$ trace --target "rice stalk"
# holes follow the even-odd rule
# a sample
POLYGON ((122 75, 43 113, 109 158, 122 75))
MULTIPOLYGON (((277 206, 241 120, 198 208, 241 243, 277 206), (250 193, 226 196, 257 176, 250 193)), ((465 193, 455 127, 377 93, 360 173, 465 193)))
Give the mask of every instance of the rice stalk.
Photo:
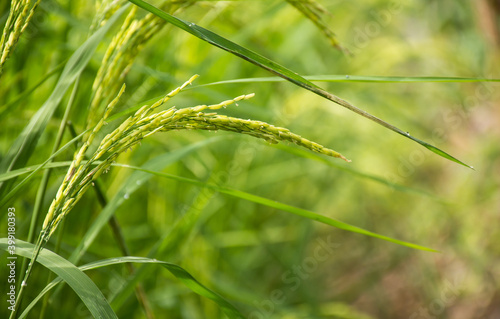
POLYGON ((95 14, 91 25, 89 29, 90 33, 91 33, 101 26, 105 24, 108 19, 115 13, 124 1, 125 0, 97 0, 95 3, 96 14, 95 14))
POLYGON ((100 114, 99 109, 102 104, 108 104, 111 97, 115 95, 119 88, 119 84, 123 82, 135 58, 142 48, 143 44, 147 42, 152 35, 157 29, 161 23, 152 23, 150 15, 140 20, 135 19, 137 7, 133 7, 127 16, 119 31, 113 38, 106 51, 101 63, 93 84, 93 95, 89 110, 89 115, 87 121, 87 128, 91 128, 98 122, 100 114))
POLYGON ((64 218, 100 176, 107 171, 119 155, 136 145, 143 139, 156 133, 182 129, 215 130, 222 130, 245 134, 266 140, 271 143, 282 141, 292 142, 315 152, 349 161, 341 154, 291 132, 287 128, 276 127, 264 122, 253 120, 247 120, 219 115, 215 112, 202 112, 208 110, 214 111, 253 97, 254 94, 243 95, 212 105, 201 105, 178 109, 174 107, 158 112, 152 112, 176 95, 199 76, 195 75, 179 87, 170 92, 163 98, 151 105, 145 105, 124 121, 113 131, 104 137, 88 160, 84 161, 85 155, 124 92, 126 86, 123 85, 115 98, 108 104, 99 120, 81 147, 76 153, 63 181, 59 188, 46 216, 31 259, 18 294, 18 299, 20 299, 39 253, 64 218))
POLYGON ((143 139, 159 132, 184 129, 191 130, 195 129, 204 130, 221 130, 250 135, 274 143, 281 141, 288 141, 322 154, 347 160, 341 154, 291 132, 287 128, 276 127, 262 121, 248 120, 220 115, 214 112, 202 112, 208 110, 214 111, 226 107, 239 101, 251 98, 254 94, 243 95, 214 105, 203 105, 178 109, 174 107, 153 114, 154 110, 169 100, 197 78, 196 75, 152 105, 145 105, 128 118, 113 131, 104 137, 95 151, 88 161, 83 162, 84 156, 92 142, 123 93, 125 86, 123 86, 118 95, 106 108, 103 115, 81 148, 75 155, 72 163, 50 207, 43 224, 42 233, 46 240, 52 235, 60 222, 69 212, 81 198, 85 192, 102 173, 107 171, 119 155, 137 144, 143 139), (99 164, 95 165, 98 160, 99 164))
POLYGON ((12 0, 8 18, 4 27, 1 39, 0 40, 0 76, 2 73, 3 67, 5 63, 14 49, 20 37, 28 25, 37 7, 41 0, 12 0))
MULTIPOLYGON (((153 14, 149 13, 141 19, 136 19, 137 11, 137 6, 134 6, 129 13, 123 23, 118 33, 114 36, 105 53, 92 86, 94 94, 92 98, 89 110, 89 116, 87 120, 87 129, 92 127, 98 122, 99 118, 101 105, 107 105, 112 98, 116 95, 119 89, 119 84, 124 82, 125 78, 138 55, 149 40, 162 29, 166 22, 162 19, 153 14)), ((112 0, 108 0, 100 3, 97 10, 96 19, 93 24, 99 25, 105 22, 108 17, 121 5, 123 1, 112 0)), ((174 1, 169 1, 165 2, 161 9, 171 12, 183 7, 190 5, 196 1, 190 0, 174 1)))

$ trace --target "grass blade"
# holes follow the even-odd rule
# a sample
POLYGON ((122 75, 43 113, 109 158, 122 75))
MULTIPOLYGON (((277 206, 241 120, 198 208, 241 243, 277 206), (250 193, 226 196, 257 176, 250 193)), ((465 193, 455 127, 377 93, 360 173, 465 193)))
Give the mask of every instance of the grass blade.
MULTIPOLYGON (((366 173, 350 167, 346 165, 342 165, 316 154, 297 148, 281 144, 271 145, 271 146, 301 157, 317 161, 344 171, 358 177, 368 179, 386 186, 398 191, 417 194, 429 197, 439 202, 448 203, 448 202, 427 191, 396 183, 376 175, 366 173)), ((10 179, 32 172, 37 169, 41 168, 41 165, 34 165, 11 171, 0 175, 0 182, 10 179)), ((54 162, 43 165, 43 169, 54 168, 69 167, 72 161, 61 161, 59 162, 54 162)), ((100 163, 98 160, 96 164, 100 163)))
POLYGON ((389 129, 420 144, 436 154, 457 163, 470 168, 473 168, 449 154, 413 136, 391 124, 363 110, 358 108, 347 101, 340 98, 324 90, 296 73, 277 63, 257 53, 247 49, 209 30, 171 15, 142 0, 130 0, 128 1, 154 14, 177 27, 215 46, 231 53, 260 67, 286 80, 340 105, 389 129))
MULTIPOLYGON (((221 296, 209 289, 195 279, 191 274, 181 267, 175 264, 148 258, 129 256, 126 257, 112 258, 94 262, 78 267, 81 271, 85 271, 104 267, 114 265, 126 263, 155 264, 162 266, 174 275, 178 279, 194 292, 215 302, 229 318, 245 318, 234 306, 221 296)), ((33 308, 40 299, 57 284, 62 281, 61 278, 57 278, 48 285, 41 292, 28 306, 20 317, 20 319, 25 317, 28 311, 33 308)))
MULTIPOLYGON (((62 278, 77 294, 84 303, 95 318, 118 318, 102 293, 90 278, 73 264, 62 257, 46 249, 42 249, 36 261, 41 264, 62 278)), ((15 244, 15 254, 27 258, 32 258, 35 245, 16 239, 15 244)), ((0 249, 7 251, 9 246, 7 238, 0 238, 0 249)))
MULTIPOLYGON (((179 176, 164 173, 142 167, 138 167, 124 164, 115 163, 113 166, 129 168, 151 174, 193 184, 198 186, 211 188, 221 193, 271 207, 314 220, 345 230, 381 239, 401 245, 417 249, 436 252, 436 250, 422 246, 402 241, 371 232, 358 227, 329 218, 310 211, 292 206, 238 190, 207 183, 179 176)), ((112 212, 107 211, 107 207, 100 215, 82 241, 79 247, 73 253, 69 260, 76 263, 91 243, 99 231, 106 223, 112 212), (101 221, 101 215, 103 216, 101 221)), ((120 191, 108 205, 113 212, 123 201, 123 196, 127 191, 120 191)), ((51 164, 51 167, 57 167, 66 166, 70 163, 62 162, 51 164)), ((19 171, 21 175, 27 168, 19 171)), ((387 184, 384 180, 379 182, 387 184)), ((131 186, 137 183, 130 183, 131 186)))
MULTIPOLYGON (((457 77, 409 77, 387 76, 366 76, 344 75, 312 75, 303 77, 306 79, 313 82, 352 82, 375 83, 453 83, 486 82, 500 82, 500 79, 457 77)), ((280 77, 257 77, 253 78, 242 78, 238 79, 215 82, 194 86, 187 89, 193 89, 199 86, 205 86, 222 85, 240 83, 258 83, 281 82, 285 82, 286 80, 280 77)))
POLYGON ((384 240, 404 246, 420 250, 435 252, 439 252, 433 249, 407 242, 399 240, 375 233, 334 219, 300 208, 289 205, 252 194, 238 190, 219 186, 188 178, 133 166, 124 164, 117 164, 115 166, 125 167, 167 178, 182 182, 188 183, 202 187, 210 188, 224 194, 246 200, 294 214, 303 217, 323 223, 344 230, 365 235, 384 240))
POLYGON ((222 297, 204 286, 196 280, 193 276, 180 266, 170 263, 153 259, 136 257, 121 257, 97 262, 92 265, 94 268, 127 262, 142 263, 152 263, 161 265, 174 275, 178 279, 195 293, 212 300, 220 307, 229 318, 241 319, 245 318, 234 306, 222 297))

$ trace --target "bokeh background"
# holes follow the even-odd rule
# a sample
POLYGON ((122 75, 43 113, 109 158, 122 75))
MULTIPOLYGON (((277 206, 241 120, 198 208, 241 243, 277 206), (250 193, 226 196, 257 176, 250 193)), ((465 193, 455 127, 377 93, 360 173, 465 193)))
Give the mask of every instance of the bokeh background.
MULTIPOLYGON (((316 26, 285 1, 200 1, 180 12, 179 17, 196 23, 280 63, 303 75, 341 75, 345 81, 317 83, 332 93, 473 165, 474 170, 455 164, 382 127, 290 83, 255 81, 204 86, 219 81, 272 76, 251 64, 168 25, 144 49, 128 75, 124 109, 163 95, 195 74, 202 75, 197 82, 168 105, 189 106, 214 103, 243 94, 256 93, 254 98, 221 111, 225 114, 260 120, 284 127, 344 154, 352 163, 311 155, 293 145, 273 146, 250 137, 221 132, 176 132, 157 135, 117 160, 138 166, 160 155, 214 137, 213 141, 163 170, 168 173, 214 183, 304 208, 381 234, 434 248, 440 253, 420 251, 323 225, 288 213, 176 181, 154 176, 127 197, 116 213, 133 256, 146 256, 156 244, 163 247, 154 258, 180 264, 199 280, 231 301, 249 318, 500 318, 500 190, 500 120, 498 84, 494 82, 406 82, 402 83, 356 82, 354 76, 453 77, 499 78, 499 7, 495 0, 450 1, 322 0, 321 4, 332 14, 323 17, 349 55, 333 47, 316 26)), ((92 1, 44 1, 5 68, 0 87, 0 105, 7 105, 65 59, 85 40, 95 11, 92 1)), ((158 318, 223 318, 215 304, 192 293, 162 268, 150 264, 141 282, 158 318)), ((26 98, 2 110, 0 150, 3 154, 51 91, 58 77, 52 77, 26 98)), ((109 299, 122 298, 117 314, 121 319, 144 317, 132 291, 120 294, 129 276, 124 267, 116 266, 88 272, 109 299)), ((68 257, 101 209, 90 191, 65 221, 60 254, 68 257)), ((47 313, 50 318, 84 318, 90 316, 67 286, 52 299, 47 313)), ((84 72, 72 121, 82 130, 91 84, 105 50, 104 43, 84 72)), ((13 201, 18 213, 18 237, 25 240, 39 178, 13 201)), ((80 264, 121 255, 109 228, 100 233, 80 264)), ((59 110, 41 140, 30 164, 42 163, 50 152, 63 110, 59 110)), ((133 171, 115 167, 102 179, 108 199, 117 195, 133 171)), ((44 208, 48 207, 66 171, 62 168, 53 171, 44 208)), ((25 298, 32 299, 45 284, 41 279, 25 298)), ((8 3, 1 1, 1 23, 5 21, 8 3)), ((34 274, 44 279, 47 273, 39 267, 34 274)), ((72 151, 57 159, 70 160, 72 151)), ((55 238, 46 247, 54 249, 55 238)))

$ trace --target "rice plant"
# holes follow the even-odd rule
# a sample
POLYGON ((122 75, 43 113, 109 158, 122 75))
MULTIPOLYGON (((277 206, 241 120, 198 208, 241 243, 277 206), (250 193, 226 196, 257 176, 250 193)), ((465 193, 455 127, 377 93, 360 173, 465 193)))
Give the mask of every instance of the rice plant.
POLYGON ((0 42, 0 51, 2 54, 0 57, 0 75, 6 61, 12 53, 20 37, 25 30, 37 7, 41 0, 37 0, 35 1, 12 1, 11 6, 7 20, 5 24, 0 42))
MULTIPOLYGON (((354 303, 353 298, 314 293, 315 285, 306 282, 316 274, 324 284, 333 260, 341 265, 339 272, 347 277, 358 269, 336 254, 356 254, 355 249, 342 247, 344 239, 348 247, 385 247, 391 256, 429 256, 442 248, 422 230, 414 230, 415 221, 399 224, 384 215, 372 225, 362 211, 380 213, 374 195, 391 199, 393 205, 380 206, 390 212, 409 196, 436 205, 451 205, 435 192, 416 187, 407 181, 426 160, 469 175, 471 155, 453 149, 436 137, 436 129, 416 125, 403 109, 396 112, 368 111, 360 101, 389 101, 387 94, 353 97, 344 89, 360 82, 391 83, 417 85, 433 82, 465 82, 469 85, 494 84, 494 78, 436 76, 432 77, 365 76, 336 74, 303 76, 301 68, 328 65, 317 52, 327 52, 343 63, 335 71, 357 69, 349 64, 359 53, 356 46, 341 39, 348 31, 336 20, 342 8, 328 1, 282 0, 269 3, 210 1, 126 1, 102 0, 90 5, 86 2, 12 1, 3 18, 4 27, 0 44, 0 114, 7 120, 1 137, 0 201, 9 230, 0 246, 15 264, 6 307, 1 311, 9 318, 53 317, 138 318, 271 318, 330 317, 373 318, 382 314, 354 303), (405 153, 387 143, 400 145, 392 136, 403 136, 404 148, 419 147, 409 155, 409 163, 396 163, 397 173, 374 174, 363 168, 391 167, 385 161, 405 153), (284 53, 295 38, 306 39, 313 36, 319 49, 304 42, 293 59, 279 63, 279 54, 270 58, 266 48, 276 49, 284 35, 284 53), (380 187, 368 195, 351 181, 357 178, 380 187), (256 19, 246 26, 240 12, 246 8, 256 19), (275 288, 258 292, 252 281, 275 288), (165 279, 158 271, 164 267, 176 279, 165 279), (229 34, 226 22, 239 29, 236 35, 229 34), (65 306, 67 284, 73 294, 65 306), (51 50, 49 46, 68 46, 64 51, 51 50), (100 271, 95 276, 84 273, 93 269, 100 271), (272 25, 284 20, 283 30, 272 25), (382 148, 376 147, 380 135, 382 148), (373 203, 365 207, 364 199, 373 203)), ((398 8, 380 2, 378 31, 400 18, 398 8)), ((493 97, 493 89, 487 87, 475 95, 493 97)), ((364 295, 358 290, 343 289, 345 295, 364 295)), ((426 90, 417 90, 416 99, 425 99, 426 90)), ((373 28, 361 35, 375 39, 373 28)))

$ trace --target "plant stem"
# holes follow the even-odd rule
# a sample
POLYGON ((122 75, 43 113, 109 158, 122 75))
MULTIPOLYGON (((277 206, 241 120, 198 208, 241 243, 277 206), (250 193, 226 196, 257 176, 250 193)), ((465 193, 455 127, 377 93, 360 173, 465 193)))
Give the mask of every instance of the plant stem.
POLYGON ((37 241, 34 252, 25 274, 18 292, 16 300, 18 300, 15 305, 14 308, 9 317, 9 319, 15 319, 17 316, 17 310, 19 309, 21 302, 24 290, 24 287, 28 286, 27 285, 27 281, 30 275, 37 257, 41 251, 45 236, 45 233, 41 233, 37 241))
MULTIPOLYGON (((127 245, 120 225, 115 215, 112 215, 108 223, 112 231, 114 237, 118 244, 120 250, 123 256, 130 256, 130 251, 127 245)), ((138 284, 135 288, 135 292, 136 296, 148 319, 154 319, 155 317, 142 285, 138 284)), ((93 187, 97 197, 99 203, 102 208, 106 207, 108 201, 104 193, 101 188, 98 180, 96 180, 93 187)), ((135 273, 136 269, 131 263, 126 263, 127 270, 131 275, 135 273)), ((73 136, 77 136, 77 134, 73 124, 68 122, 68 128, 70 132, 73 136)))
MULTIPOLYGON (((65 226, 64 219, 61 223, 57 237, 56 244, 54 250, 54 252, 58 254, 59 253, 63 235, 64 233, 64 224, 65 226)), ((49 295, 48 293, 44 295, 44 297, 42 301, 42 307, 40 311, 39 319, 43 319, 49 303, 49 295)), ((48 285, 49 285, 53 278, 53 274, 51 271, 47 277, 46 287, 48 285)))
MULTIPOLYGON (((51 169, 49 168, 44 171, 41 182, 38 189, 31 219, 27 242, 32 242, 34 237, 35 231, 37 227, 40 212, 43 206, 43 202, 50 177, 51 173, 51 169)), ((76 80, 66 108, 62 119, 60 124, 56 139, 51 152, 51 155, 55 153, 59 148, 61 144, 66 126, 66 123, 68 120, 78 89, 80 77, 79 76, 76 80)), ((27 264, 27 260, 28 259, 24 258, 21 268, 21 274, 25 272, 27 264)), ((20 305, 22 302, 22 294, 18 295, 17 303, 20 305)), ((22 290, 19 288, 19 292, 22 290)), ((49 163, 53 161, 51 160, 49 163)))
MULTIPOLYGON (((114 237, 117 242, 121 252, 123 256, 130 256, 130 251, 127 245, 120 225, 115 215, 113 214, 108 222, 111 228, 114 237)), ((154 319, 155 317, 142 285, 139 283, 135 288, 135 292, 136 296, 148 319, 154 319)), ((98 200, 100 204, 103 208, 107 205, 107 200, 99 185, 98 181, 94 181, 94 189, 96 193, 98 200)), ((134 274, 136 270, 132 263, 126 263, 127 269, 130 275, 134 274)))

